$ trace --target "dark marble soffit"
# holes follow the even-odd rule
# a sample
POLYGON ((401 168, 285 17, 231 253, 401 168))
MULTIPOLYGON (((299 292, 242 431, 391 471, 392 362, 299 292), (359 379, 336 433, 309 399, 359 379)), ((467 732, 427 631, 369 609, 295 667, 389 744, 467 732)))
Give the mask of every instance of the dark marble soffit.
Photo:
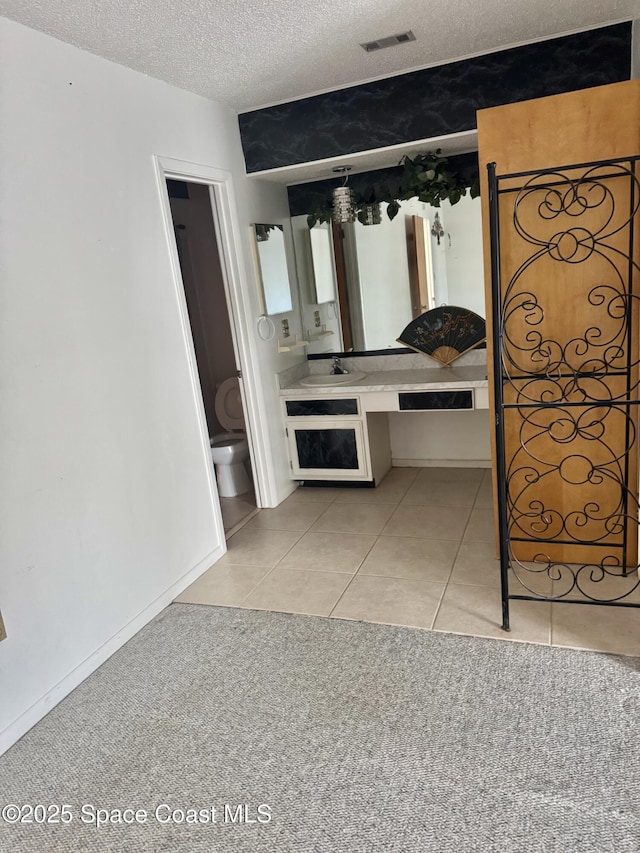
MULTIPOLYGON (((345 180, 341 177, 325 179, 287 187, 290 215, 293 216, 307 214, 330 207, 331 203, 332 191, 335 187, 342 185, 345 180)), ((364 195, 370 186, 377 190, 383 187, 388 188, 394 198, 399 198, 403 168, 398 166, 385 169, 373 170, 349 176, 348 184, 358 196, 364 195)), ((460 173, 465 178, 466 186, 470 186, 479 179, 479 169, 477 152, 466 154, 447 157, 449 167, 460 173)))
POLYGON ((467 59, 242 114, 238 116, 247 172, 260 171, 470 130, 476 128, 476 111, 484 108, 622 81, 630 78, 631 54, 631 21, 467 59))

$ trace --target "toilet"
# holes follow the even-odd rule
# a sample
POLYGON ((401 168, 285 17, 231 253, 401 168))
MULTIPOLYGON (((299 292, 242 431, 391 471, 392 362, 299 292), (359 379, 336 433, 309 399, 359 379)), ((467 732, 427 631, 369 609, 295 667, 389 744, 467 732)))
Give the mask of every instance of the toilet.
POLYGON ((245 465, 249 455, 247 438, 244 429, 243 411, 238 379, 232 376, 221 383, 215 397, 215 410, 218 421, 228 432, 217 434, 210 438, 211 454, 215 469, 218 487, 218 492, 221 497, 233 497, 250 491, 252 487, 245 465))

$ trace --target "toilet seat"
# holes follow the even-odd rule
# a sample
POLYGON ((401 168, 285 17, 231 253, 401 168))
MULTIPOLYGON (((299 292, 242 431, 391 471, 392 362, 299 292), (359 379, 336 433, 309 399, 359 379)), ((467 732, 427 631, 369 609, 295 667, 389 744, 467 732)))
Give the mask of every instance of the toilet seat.
POLYGON ((241 443, 242 443, 248 447, 248 443, 244 434, 230 435, 226 433, 224 434, 220 434, 211 438, 210 443, 211 448, 226 447, 233 447, 241 443))
POLYGON ((239 385, 238 378, 234 377, 230 377, 221 383, 215 397, 215 410, 217 418, 222 427, 229 431, 237 431, 245 429, 242 401, 239 385))

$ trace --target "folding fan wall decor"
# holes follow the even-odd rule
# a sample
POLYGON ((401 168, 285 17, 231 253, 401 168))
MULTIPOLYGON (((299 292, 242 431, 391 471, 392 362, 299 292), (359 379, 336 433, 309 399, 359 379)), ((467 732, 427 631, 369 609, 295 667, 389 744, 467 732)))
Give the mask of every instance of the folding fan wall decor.
POLYGON ((436 360, 443 365, 449 365, 463 354, 486 340, 486 324, 484 318, 466 308, 444 305, 430 310, 412 320, 403 331, 397 341, 436 360))

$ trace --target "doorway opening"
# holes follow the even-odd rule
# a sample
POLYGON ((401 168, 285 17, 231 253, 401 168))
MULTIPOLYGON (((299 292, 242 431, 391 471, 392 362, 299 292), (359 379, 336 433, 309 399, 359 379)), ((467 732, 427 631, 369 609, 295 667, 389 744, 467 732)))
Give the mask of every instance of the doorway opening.
POLYGON ((240 373, 236 356, 222 263, 213 214, 210 187, 205 184, 167 178, 166 182, 186 303, 217 484, 224 529, 226 539, 257 512, 256 490, 254 484, 243 401, 239 383, 240 373))

